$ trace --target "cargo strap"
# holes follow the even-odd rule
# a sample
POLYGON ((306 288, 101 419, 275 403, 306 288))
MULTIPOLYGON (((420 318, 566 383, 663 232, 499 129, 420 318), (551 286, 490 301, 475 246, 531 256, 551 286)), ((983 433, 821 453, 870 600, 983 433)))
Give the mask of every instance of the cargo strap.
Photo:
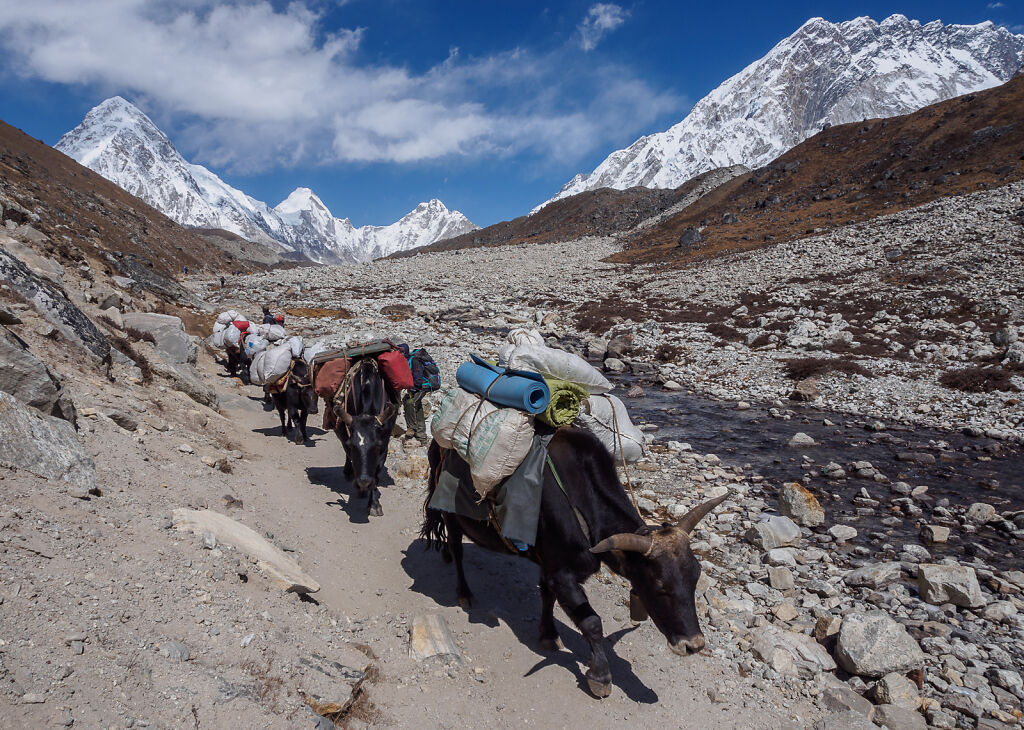
POLYGON ((592 537, 588 526, 584 518, 580 512, 576 507, 569 496, 549 454, 545 456, 546 463, 552 474, 556 483, 566 498, 568 503, 572 510, 588 543, 592 543, 592 537))

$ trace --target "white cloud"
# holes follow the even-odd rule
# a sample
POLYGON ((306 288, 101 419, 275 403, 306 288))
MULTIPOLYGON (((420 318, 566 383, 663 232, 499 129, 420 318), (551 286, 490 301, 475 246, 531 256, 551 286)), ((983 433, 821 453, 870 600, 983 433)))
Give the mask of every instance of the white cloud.
MULTIPOLYGON (((563 161, 621 139, 682 105, 679 97, 656 90, 625 66, 585 64, 563 48, 543 53, 515 49, 479 58, 462 58, 454 47, 446 60, 420 74, 395 65, 362 63, 357 56, 364 29, 340 29, 326 34, 317 13, 298 1, 279 11, 263 0, 238 0, 225 4, 212 0, 51 0, 29 3, 19 0, 0 0, 0 61, 22 76, 129 96, 173 132, 174 141, 199 160, 241 172, 263 170, 276 165, 346 161, 408 163, 452 156, 529 152, 563 161)), ((592 27, 601 35, 621 22, 607 4, 591 8, 592 27)))
POLYGON ((990 2, 987 6, 988 9, 999 9, 1005 7, 1005 4, 1002 2, 996 1, 998 2, 990 2))
POLYGON ((628 14, 621 6, 611 3, 597 3, 591 6, 578 28, 580 35, 580 43, 583 50, 588 51, 593 50, 600 42, 604 36, 624 23, 628 14))

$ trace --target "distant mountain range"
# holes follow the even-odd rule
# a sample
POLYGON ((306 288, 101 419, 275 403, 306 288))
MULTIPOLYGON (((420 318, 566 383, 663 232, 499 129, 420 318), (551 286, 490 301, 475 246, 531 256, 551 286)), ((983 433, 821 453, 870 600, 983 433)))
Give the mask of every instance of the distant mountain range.
POLYGON ((60 139, 54 147, 156 208, 183 226, 224 229, 256 242, 272 245, 285 251, 295 251, 318 263, 350 263, 366 261, 478 229, 461 212, 449 210, 437 199, 422 203, 392 225, 355 227, 348 218, 336 218, 311 190, 299 187, 274 209, 229 185, 205 167, 187 162, 167 137, 143 112, 122 97, 113 97, 92 108, 81 124, 60 139))
POLYGON ((768 52, 699 101, 685 119, 666 131, 641 138, 627 148, 612 153, 591 173, 577 175, 546 203, 603 186, 622 190, 635 186, 675 188, 705 171, 739 164, 759 168, 826 127, 872 118, 902 115, 943 100, 996 86, 1012 78, 1024 65, 1024 38, 986 21, 977 25, 944 25, 938 21, 923 24, 895 14, 880 23, 866 17, 836 24, 814 17, 768 52))

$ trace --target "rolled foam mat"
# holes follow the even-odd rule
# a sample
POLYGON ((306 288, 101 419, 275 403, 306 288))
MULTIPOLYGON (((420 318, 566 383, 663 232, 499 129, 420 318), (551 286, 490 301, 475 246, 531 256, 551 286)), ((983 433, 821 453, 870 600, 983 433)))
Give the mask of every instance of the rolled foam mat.
POLYGON ((457 370, 456 379, 459 386, 465 390, 480 395, 496 405, 513 408, 533 414, 541 413, 546 410, 550 401, 550 391, 541 374, 522 371, 511 371, 489 364, 477 355, 472 354, 472 362, 463 363, 457 370))

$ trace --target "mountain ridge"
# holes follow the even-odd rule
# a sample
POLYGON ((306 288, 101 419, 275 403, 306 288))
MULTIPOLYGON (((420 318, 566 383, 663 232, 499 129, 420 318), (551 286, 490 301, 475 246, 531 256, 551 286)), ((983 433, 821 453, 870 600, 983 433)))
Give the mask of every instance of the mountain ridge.
POLYGON ((459 211, 450 210, 439 200, 426 201, 391 225, 354 227, 348 218, 336 218, 310 188, 298 188, 274 208, 231 186, 207 168, 187 161, 148 116, 124 98, 114 95, 88 111, 82 123, 64 135, 54 147, 182 224, 196 228, 219 228, 285 252, 297 252, 318 263, 358 263, 478 228, 459 211))
POLYGON ((579 173, 553 197, 533 210, 578 192, 604 187, 623 189, 631 187, 674 188, 706 170, 737 164, 759 168, 827 126, 909 113, 927 105, 1005 83, 1024 66, 1024 35, 1016 35, 987 21, 973 26, 932 22, 924 24, 895 14, 879 23, 865 16, 838 23, 812 17, 760 58, 729 78, 698 102, 684 119, 663 132, 641 137, 630 146, 613 152, 589 174, 579 173))

